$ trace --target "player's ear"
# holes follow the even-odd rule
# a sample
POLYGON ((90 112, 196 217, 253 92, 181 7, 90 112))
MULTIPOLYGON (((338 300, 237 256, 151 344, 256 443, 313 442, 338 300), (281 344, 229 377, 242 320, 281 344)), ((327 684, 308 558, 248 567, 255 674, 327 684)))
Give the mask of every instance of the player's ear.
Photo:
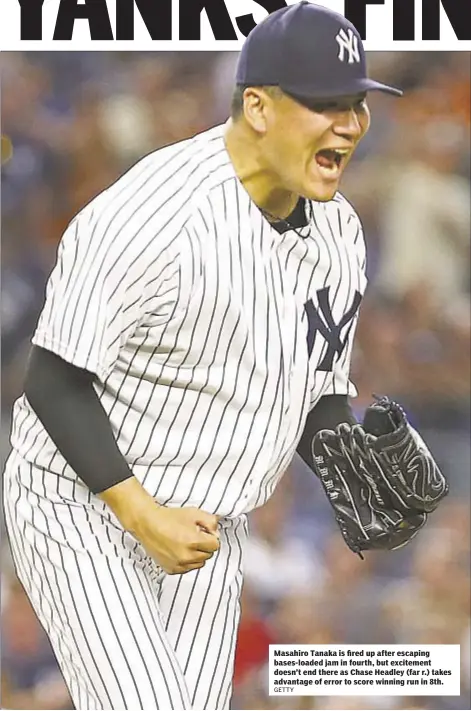
POLYGON ((262 88, 254 87, 250 87, 245 89, 243 97, 244 113, 245 118, 253 130, 260 134, 265 134, 267 127, 267 113, 268 105, 271 100, 268 94, 262 88))

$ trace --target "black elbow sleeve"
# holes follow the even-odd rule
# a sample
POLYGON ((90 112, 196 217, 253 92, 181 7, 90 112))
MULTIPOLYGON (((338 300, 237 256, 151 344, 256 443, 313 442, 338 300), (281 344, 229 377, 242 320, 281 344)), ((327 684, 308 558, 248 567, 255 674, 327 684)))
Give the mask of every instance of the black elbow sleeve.
POLYGON ((298 453, 306 464, 312 468, 312 464, 311 443, 316 433, 323 429, 327 429, 334 430, 339 424, 346 423, 354 425, 357 421, 353 413, 346 395, 328 395, 321 398, 317 404, 308 415, 302 437, 297 448, 298 453))
POLYGON ((25 382, 25 395, 41 423, 63 457, 81 480, 95 493, 99 493, 133 475, 118 447, 107 415, 93 387, 94 374, 74 366, 47 350, 34 346, 30 356, 25 382))

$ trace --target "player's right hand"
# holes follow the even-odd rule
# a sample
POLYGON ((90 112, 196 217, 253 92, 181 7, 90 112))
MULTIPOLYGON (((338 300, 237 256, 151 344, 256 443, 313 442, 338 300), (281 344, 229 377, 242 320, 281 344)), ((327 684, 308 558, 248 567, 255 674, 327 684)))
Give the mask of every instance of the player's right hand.
POLYGON ((142 544, 146 551, 167 574, 181 574, 204 566, 206 562, 219 548, 218 516, 208 513, 196 508, 169 508, 158 504, 135 477, 131 477, 98 494, 113 511, 125 529, 129 532, 142 544))
POLYGON ((218 517, 195 508, 168 508, 154 504, 154 510, 140 520, 138 526, 134 528, 133 534, 142 544, 148 553, 167 574, 181 574, 203 567, 219 548, 218 517))

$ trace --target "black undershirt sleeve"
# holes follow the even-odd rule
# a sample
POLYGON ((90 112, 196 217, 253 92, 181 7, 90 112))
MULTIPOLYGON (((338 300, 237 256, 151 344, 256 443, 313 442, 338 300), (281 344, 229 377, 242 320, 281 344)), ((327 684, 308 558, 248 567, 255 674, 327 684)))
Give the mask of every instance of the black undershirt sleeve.
POLYGON ((93 386, 95 375, 70 364, 51 352, 37 346, 33 346, 30 357, 26 376, 25 393, 30 404, 48 434, 61 454, 77 475, 89 488, 93 493, 99 493, 120 482, 131 477, 132 473, 118 447, 107 415, 99 400, 93 386))
POLYGON ((316 433, 323 429, 327 429, 334 430, 340 423, 356 424, 357 421, 350 406, 347 395, 328 395, 321 398, 314 408, 310 412, 307 418, 303 434, 297 448, 297 452, 308 466, 313 470, 313 465, 311 449, 311 442, 316 433))

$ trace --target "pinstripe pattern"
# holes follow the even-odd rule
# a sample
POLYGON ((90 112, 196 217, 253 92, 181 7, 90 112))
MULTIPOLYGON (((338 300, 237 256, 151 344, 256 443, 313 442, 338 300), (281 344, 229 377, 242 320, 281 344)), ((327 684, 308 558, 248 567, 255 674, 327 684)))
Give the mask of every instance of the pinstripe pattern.
POLYGON ((246 535, 243 515, 269 498, 295 452, 308 412, 324 394, 356 392, 348 375, 356 320, 345 324, 339 336, 347 345, 334 359, 332 372, 318 370, 329 345, 318 331, 308 352, 306 301, 316 307, 318 290, 328 288, 333 322, 338 325, 352 306, 354 293, 365 291, 365 252, 361 227, 354 210, 340 194, 328 203, 306 203, 306 226, 282 231, 269 224, 237 179, 225 147, 221 126, 193 138, 150 154, 82 210, 70 224, 62 240, 33 342, 98 375, 94 386, 111 423, 118 445, 137 478, 159 502, 173 506, 195 506, 222 516, 226 543, 206 567, 186 576, 163 577, 99 499, 84 486, 50 440, 24 396, 15 403, 12 433, 13 454, 8 464, 6 496, 12 546, 19 573, 50 636, 75 701, 87 708, 224 708, 229 703, 234 649, 239 611, 241 543, 246 535))

